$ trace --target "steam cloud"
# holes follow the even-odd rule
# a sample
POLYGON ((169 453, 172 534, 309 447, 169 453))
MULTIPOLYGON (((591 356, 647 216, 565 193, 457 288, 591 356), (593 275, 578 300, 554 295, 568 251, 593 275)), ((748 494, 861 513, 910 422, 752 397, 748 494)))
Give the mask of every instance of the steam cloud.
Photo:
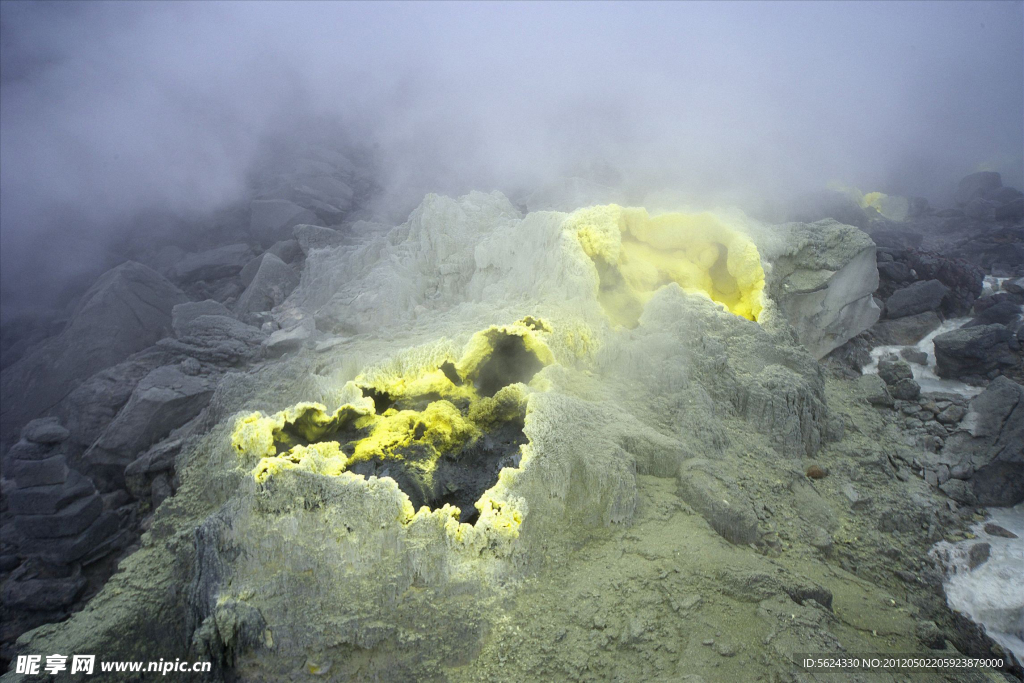
POLYGON ((961 175, 983 168, 1001 171, 1007 185, 1024 185, 1024 13, 1020 2, 851 3, 457 4, 395 3, 4 3, 0 7, 0 227, 2 242, 2 303, 4 315, 45 302, 74 275, 109 260, 109 246, 130 231, 137 238, 153 229, 141 216, 156 209, 188 219, 243 199, 247 176, 266 144, 299 141, 315 122, 339 122, 353 139, 372 142, 384 163, 382 179, 397 205, 427 191, 516 190, 587 169, 609 168, 608 179, 638 186, 677 187, 690 194, 743 203, 782 198, 836 180, 865 189, 928 197, 938 203, 961 175))

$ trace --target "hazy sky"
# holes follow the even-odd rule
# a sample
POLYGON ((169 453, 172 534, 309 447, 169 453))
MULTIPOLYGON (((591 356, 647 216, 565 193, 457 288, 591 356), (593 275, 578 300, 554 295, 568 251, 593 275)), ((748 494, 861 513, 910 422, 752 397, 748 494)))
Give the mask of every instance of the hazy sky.
POLYGON ((631 181, 729 197, 776 197, 838 181, 874 190, 939 197, 962 175, 985 167, 1000 171, 1006 184, 1021 186, 1024 108, 1024 15, 1021 2, 500 3, 208 2, 29 3, 0 0, 0 227, 2 304, 8 312, 35 291, 96 260, 124 224, 145 231, 131 216, 152 206, 196 214, 237 200, 262 139, 299 134, 308 116, 339 118, 362 139, 379 143, 388 183, 417 190, 529 186, 602 160, 631 181))

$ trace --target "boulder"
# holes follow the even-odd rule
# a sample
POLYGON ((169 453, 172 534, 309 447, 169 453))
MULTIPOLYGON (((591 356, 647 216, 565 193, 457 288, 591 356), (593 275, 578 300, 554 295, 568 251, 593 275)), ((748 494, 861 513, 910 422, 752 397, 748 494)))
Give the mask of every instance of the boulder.
POLYGON ((965 260, 927 251, 911 250, 900 255, 900 259, 910 267, 919 280, 937 280, 950 289, 938 310, 944 317, 959 317, 967 315, 973 303, 981 294, 983 289, 984 273, 979 267, 965 260))
POLYGON ((904 283, 912 281, 913 277, 910 267, 905 263, 897 261, 880 261, 877 265, 879 273, 881 279, 896 283, 904 283))
POLYGON ((904 378, 898 380, 890 386, 890 392, 895 400, 913 401, 919 398, 921 391, 921 387, 914 379, 904 378))
POLYGON ((9 509, 12 515, 41 515, 52 514, 65 507, 79 498, 89 495, 95 492, 92 482, 74 470, 69 470, 64 483, 13 489, 7 496, 9 509))
POLYGON ((1004 300, 986 308, 970 321, 961 327, 961 329, 983 325, 998 324, 1008 326, 1008 327, 1019 320, 1021 316, 1021 306, 1011 301, 1004 300))
POLYGON ((58 485, 65 483, 68 473, 65 456, 60 453, 40 460, 31 460, 11 459, 5 468, 4 474, 9 478, 13 478, 19 488, 58 485))
POLYGON ((24 538, 20 544, 21 552, 36 556, 42 561, 60 565, 67 565, 99 550, 101 544, 118 531, 119 519, 115 511, 105 511, 86 528, 77 534, 56 538, 24 538))
POLYGON ((310 320, 308 324, 301 324, 287 330, 283 329, 274 331, 264 343, 267 356, 273 358, 298 349, 310 338, 315 330, 315 325, 310 320))
POLYGON ((23 429, 21 434, 22 438, 27 441, 39 444, 58 444, 67 440, 70 434, 60 423, 56 417, 48 417, 30 421, 23 429))
POLYGON ((67 450, 69 457, 75 458, 95 441, 128 400, 139 381, 151 371, 174 361, 175 356, 155 346, 133 355, 126 360, 93 375, 80 385, 59 404, 56 411, 71 434, 67 450))
POLYGON ((265 245, 272 244, 282 239, 287 239, 293 226, 301 224, 319 224, 319 220, 314 213, 292 202, 282 199, 253 200, 250 205, 251 212, 249 232, 253 239, 265 245))
POLYGON ((679 496, 705 519, 718 534, 731 543, 743 546, 758 541, 758 521, 751 502, 744 492, 734 486, 730 486, 716 475, 714 464, 704 459, 693 459, 685 463, 679 473, 679 496))
POLYGON ((893 320, 886 320, 880 321, 871 328, 868 333, 876 345, 911 345, 917 343, 931 332, 940 326, 942 321, 936 313, 930 311, 916 315, 904 317, 893 320))
POLYGON ((102 498, 93 491, 93 495, 80 498, 69 503, 61 509, 53 513, 34 515, 20 515, 15 518, 16 527, 26 537, 37 539, 59 538, 77 535, 86 529, 99 517, 103 510, 102 498))
POLYGON ((1017 278, 1015 279, 1007 280, 1002 283, 1002 289, 1007 293, 1019 295, 1024 294, 1024 278, 1017 278))
POLYGON ((868 374, 860 377, 854 382, 855 391, 859 394, 869 403, 876 406, 892 407, 894 404, 894 399, 890 394, 884 381, 877 374, 868 374))
POLYGON ((958 329, 936 336, 934 340, 934 344, 938 376, 945 378, 959 379, 973 383, 977 383, 1007 370, 1019 370, 1021 362, 1020 348, 1017 339, 1012 330, 1003 325, 993 324, 958 329))
POLYGON ((173 277, 180 282, 187 283, 216 280, 237 275, 253 255, 250 247, 245 243, 227 245, 203 252, 189 254, 176 264, 172 271, 173 277))
POLYGON ((135 460, 141 452, 164 437, 173 429, 180 426, 197 415, 208 403, 216 385, 207 378, 185 375, 178 366, 164 366, 153 371, 140 381, 128 402, 96 442, 85 454, 85 461, 99 472, 106 473, 109 469, 117 481, 121 478, 125 466, 135 460))
POLYGON ((176 305, 172 311, 172 326, 176 337, 180 337, 189 323, 202 315, 215 315, 232 316, 230 310, 220 302, 208 299, 200 302, 188 302, 176 305))
POLYGON ((960 424, 960 429, 949 438, 945 452, 960 454, 962 465, 969 465, 975 472, 968 482, 979 505, 1012 506, 1024 502, 1024 387, 1005 377, 997 377, 982 393, 972 399, 967 413, 960 424))
POLYGON ((880 312, 871 295, 878 287, 875 246, 869 237, 857 228, 832 221, 822 221, 812 224, 793 224, 785 227, 790 231, 788 242, 792 247, 789 253, 780 255, 768 284, 769 290, 796 331, 801 342, 815 358, 820 359, 875 323, 880 312))
POLYGON ((71 605, 88 582, 79 569, 70 576, 58 578, 48 578, 12 576, 10 581, 6 582, 0 594, 5 607, 41 612, 59 611, 71 605))
POLYGON ((935 279, 916 282, 906 287, 896 290, 886 301, 886 317, 892 319, 905 317, 931 311, 937 310, 950 289, 935 279))
POLYGON ((913 372, 909 364, 905 361, 901 360, 895 361, 881 360, 878 365, 878 374, 883 380, 887 386, 893 386, 902 379, 913 379, 913 372))
POLYGON ((954 194, 954 201, 959 205, 964 206, 973 199, 982 197, 1002 187, 1001 177, 1000 173, 983 171, 971 174, 965 177, 959 182, 954 194))
POLYGON ((900 356, 907 361, 919 365, 927 365, 928 361, 928 357, 927 353, 913 346, 906 346, 900 350, 900 356))
POLYGON ((50 411, 86 379, 103 369, 115 365, 167 335, 171 329, 171 312, 174 306, 187 300, 180 290, 152 269, 134 262, 127 262, 102 275, 82 298, 65 330, 27 354, 0 374, 0 451, 15 440, 18 432, 28 421, 50 411))
POLYGON ((1014 221, 1024 219, 1024 198, 1018 198, 996 208, 993 213, 994 219, 998 221, 1014 221))
POLYGON ((221 315, 202 315, 185 325, 181 335, 178 339, 163 339, 157 345, 164 349, 194 358, 199 361, 225 367, 229 367, 256 361, 262 356, 261 344, 267 336, 260 330, 234 318, 221 315))
POLYGON ((335 247, 343 243, 345 234, 339 231, 330 228, 311 225, 297 225, 292 231, 303 253, 307 256, 312 249, 319 249, 335 247))
POLYGON ((269 310, 283 302, 298 284, 299 277, 292 268, 273 254, 267 253, 262 256, 260 265, 252 280, 240 297, 236 305, 236 313, 241 320, 251 320, 253 314, 269 310))

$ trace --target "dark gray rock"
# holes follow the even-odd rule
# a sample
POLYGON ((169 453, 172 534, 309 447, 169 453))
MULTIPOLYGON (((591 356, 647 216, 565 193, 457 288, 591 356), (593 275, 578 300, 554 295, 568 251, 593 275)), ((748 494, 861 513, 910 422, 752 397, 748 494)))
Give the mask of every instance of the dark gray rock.
POLYGON ((927 353, 916 348, 908 346, 901 349, 900 354, 902 358, 909 362, 920 365, 927 365, 928 359, 927 353))
POLYGON ((1014 188, 1004 186, 997 189, 987 192, 984 198, 1001 204, 1005 204, 1019 199, 1024 198, 1024 193, 1014 188))
POLYGON ((61 455, 57 455, 41 460, 12 460, 7 464, 4 475, 14 479, 17 484, 18 488, 24 488, 62 484, 66 481, 68 470, 65 457, 61 455))
POLYGON ((878 365, 878 374, 887 386, 893 386, 901 380, 908 379, 913 379, 913 372, 910 366, 906 361, 898 360, 894 361, 890 360, 881 360, 878 365))
POLYGON ((171 311, 175 305, 187 300, 182 292, 155 271, 138 263, 127 262, 102 275, 82 298, 65 330, 4 370, 0 378, 0 451, 15 440, 18 432, 29 420, 47 413, 85 380, 101 370, 121 362, 133 354, 152 345, 171 331, 171 311))
POLYGON ((988 523, 984 525, 985 533, 993 536, 1013 539, 1018 538, 1018 535, 1000 526, 993 523, 988 523))
POLYGON ((1021 318, 1021 306, 1008 300, 1004 300, 986 308, 973 319, 964 325, 962 329, 982 325, 998 324, 1002 325, 1009 326, 1021 318))
POLYGON ((22 438, 30 442, 41 444, 56 444, 61 443, 69 438, 69 432, 61 425, 56 417, 47 417, 30 421, 23 429, 21 434, 22 438))
POLYGON ((140 381, 128 402, 84 457, 91 467, 120 468, 117 476, 123 476, 124 467, 137 458, 139 454, 164 437, 173 429, 180 426, 197 415, 208 403, 215 387, 214 383, 205 377, 184 375, 179 366, 164 366, 153 371, 140 381))
POLYGON ((885 262, 879 262, 877 265, 879 273, 881 279, 890 281, 896 283, 905 283, 914 279, 910 267, 904 263, 891 261, 885 262))
POLYGON ((996 208, 993 213, 993 218, 998 221, 1014 221, 1024 218, 1024 198, 1018 198, 996 208))
POLYGON ((254 256, 248 244, 240 243, 220 247, 202 252, 189 254, 176 264, 172 272, 175 279, 180 282, 187 283, 216 280, 237 275, 248 261, 254 256))
POLYGON ((972 571, 989 559, 991 548, 990 544, 986 543, 978 543, 971 546, 968 552, 969 567, 972 571))
POLYGON ((935 418, 940 422, 946 424, 956 424, 965 416, 967 411, 964 407, 957 405, 950 405, 939 413, 935 418))
POLYGON ((303 224, 317 224, 321 222, 314 213, 289 201, 282 199, 269 199, 265 200, 254 200, 251 204, 250 233, 251 237, 265 246, 289 238, 291 229, 296 225, 303 224))
POLYGON ((7 459, 16 460, 41 460, 61 454, 60 448, 53 445, 44 445, 21 440, 12 446, 7 453, 7 459))
POLYGON ((967 203, 964 207, 964 213, 967 218, 980 221, 990 221, 995 220, 995 212, 1001 205, 997 202, 981 198, 974 198, 967 203))
POLYGON ((82 532, 99 517, 103 510, 103 499, 95 492, 93 495, 80 498, 54 513, 43 515, 23 515, 15 517, 15 524, 18 529, 26 538, 41 539, 59 538, 77 535, 82 532))
POLYGON ((96 373, 80 385, 63 400, 57 409, 72 436, 70 444, 76 456, 94 443, 128 400, 139 381, 150 372, 158 367, 174 362, 176 356, 156 347, 152 347, 133 355, 121 363, 96 373))
POLYGON ((937 279, 920 282, 916 282, 906 287, 896 290, 886 301, 886 317, 890 319, 900 318, 936 310, 940 307, 945 297, 949 292, 949 288, 937 279))
POLYGON ((173 473, 177 456, 180 452, 182 444, 182 439, 169 439, 154 446, 141 456, 126 467, 124 475, 127 489, 135 497, 141 499, 146 497, 150 494, 153 479, 158 475, 164 473, 173 473))
POLYGON ((94 551, 105 541, 117 532, 119 525, 119 517, 115 511, 108 511, 103 513, 87 528, 76 535, 59 538, 44 539, 40 538, 24 538, 19 546, 23 553, 36 556, 42 561, 62 565, 68 565, 94 551))
POLYGON ((930 311, 916 315, 904 317, 894 320, 882 320, 875 324, 868 333, 876 344, 893 345, 911 345, 917 343, 941 324, 941 318, 934 312, 930 311))
POLYGON ((253 362, 261 358, 263 353, 261 345, 266 335, 258 329, 234 318, 220 315, 203 315, 186 324, 179 339, 163 339, 157 344, 162 348, 172 352, 192 357, 202 362, 227 367, 253 362))
POLYGON ((172 311, 172 326, 176 337, 180 337, 189 323, 202 315, 219 315, 231 317, 231 312, 225 305, 217 301, 207 299, 199 302, 188 302, 176 305, 172 311))
POLYGON ((1024 501, 1024 387, 1005 377, 997 377, 988 388, 971 401, 969 411, 960 424, 960 431, 950 437, 947 447, 948 452, 960 454, 963 463, 969 462, 975 471, 969 482, 973 492, 980 505, 1012 506, 1024 501))
POLYGON ((916 400, 920 395, 921 391, 921 387, 915 380, 907 378, 897 380, 893 385, 889 387, 891 393, 894 399, 901 400, 916 400))
POLYGON ((267 253, 263 255, 258 269, 251 282, 240 297, 236 305, 236 313, 241 320, 252 320, 254 314, 269 310, 283 302, 299 283, 299 277, 294 270, 275 255, 267 253))
POLYGON ((937 373, 940 377, 959 379, 975 383, 1002 371, 1020 369, 1021 357, 1016 337, 1010 329, 1002 325, 994 324, 958 329, 936 336, 934 340, 934 345, 937 364, 937 373))
POLYGON ((14 489, 7 496, 9 509, 12 515, 45 515, 52 514, 76 500, 96 491, 91 481, 74 470, 69 470, 66 481, 60 484, 14 489))
MULTIPOLYGON (((1024 278, 1016 278, 1018 279, 1007 280, 1002 283, 1002 289, 1007 293, 1019 295, 1024 294, 1024 278)), ((1013 300, 1018 303, 1020 301, 1013 300)))
POLYGON ((982 197, 1002 187, 1001 176, 998 172, 983 171, 971 174, 965 177, 960 181, 954 194, 954 201, 959 205, 964 205, 973 199, 982 197))
POLYGON ((28 578, 14 577, 3 585, 0 595, 5 606, 22 610, 39 611, 47 612, 61 610, 71 605, 79 595, 86 584, 86 579, 79 570, 65 578, 28 578))

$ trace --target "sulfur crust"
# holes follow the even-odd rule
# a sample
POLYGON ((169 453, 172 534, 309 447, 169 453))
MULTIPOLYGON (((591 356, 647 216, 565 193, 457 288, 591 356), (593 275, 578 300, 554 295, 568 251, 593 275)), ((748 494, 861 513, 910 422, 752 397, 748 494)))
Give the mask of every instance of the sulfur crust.
POLYGON ((672 213, 651 217, 645 209, 606 205, 579 210, 569 217, 569 227, 597 268, 600 281, 599 301, 614 324, 635 327, 646 303, 661 286, 674 282, 688 292, 702 294, 723 305, 732 313, 756 321, 764 305, 765 277, 757 247, 741 233, 728 227, 711 213, 688 214, 672 213))
MULTIPOLYGON (((509 384, 490 396, 479 396, 472 381, 495 350, 496 341, 507 336, 519 337, 525 346, 544 366, 556 362, 542 335, 551 334, 551 327, 543 321, 529 316, 510 325, 494 326, 473 334, 455 368, 463 382, 457 386, 442 370, 429 368, 388 379, 377 378, 372 387, 381 395, 386 394, 394 399, 434 395, 439 396, 422 410, 387 409, 378 413, 371 397, 360 398, 329 413, 322 403, 303 402, 269 416, 256 412, 238 417, 231 439, 234 449, 244 458, 258 458, 250 474, 260 484, 293 469, 322 475, 357 479, 372 489, 380 480, 375 477, 367 479, 347 471, 352 464, 375 459, 402 459, 420 471, 428 481, 441 457, 480 437, 485 430, 526 412, 527 394, 522 384, 509 384), (347 456, 337 441, 317 441, 309 444, 295 443, 294 433, 311 442, 345 428, 367 431, 366 436, 354 442, 354 452, 347 456), (469 403, 464 415, 452 401, 469 403), (279 444, 288 450, 277 453, 279 444)), ((500 471, 498 482, 475 503, 480 514, 475 524, 459 523, 461 509, 447 504, 434 511, 425 506, 416 512, 405 493, 399 520, 403 525, 437 523, 442 524, 451 547, 476 552, 488 547, 497 552, 517 538, 525 513, 525 502, 508 494, 507 489, 519 470, 507 468, 500 471)), ((345 386, 345 395, 359 396, 361 377, 345 386)), ((593 345, 593 341, 580 339, 585 349, 593 345)))

